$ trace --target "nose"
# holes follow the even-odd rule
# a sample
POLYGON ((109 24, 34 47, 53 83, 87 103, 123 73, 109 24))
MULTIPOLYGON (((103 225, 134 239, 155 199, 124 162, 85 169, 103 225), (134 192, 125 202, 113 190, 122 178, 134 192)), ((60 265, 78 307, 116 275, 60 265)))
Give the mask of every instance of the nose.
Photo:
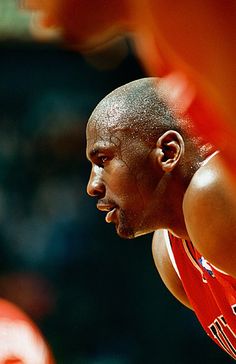
POLYGON ((90 177, 87 186, 87 192, 90 196, 95 197, 100 197, 104 196, 105 192, 105 187, 102 178, 102 168, 98 167, 99 166, 94 166, 91 171, 90 177))

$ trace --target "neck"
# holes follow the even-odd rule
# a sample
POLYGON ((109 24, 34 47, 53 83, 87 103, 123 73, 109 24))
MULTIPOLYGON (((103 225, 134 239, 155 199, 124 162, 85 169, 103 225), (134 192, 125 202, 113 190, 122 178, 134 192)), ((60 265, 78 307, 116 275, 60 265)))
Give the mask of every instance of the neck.
POLYGON ((201 166, 202 162, 212 153, 213 153, 213 149, 208 147, 203 146, 201 152, 197 153, 195 147, 194 152, 188 151, 185 155, 181 162, 171 173, 164 176, 165 182, 166 190, 170 191, 169 194, 164 194, 170 198, 164 201, 164 205, 167 212, 166 216, 167 218, 166 223, 167 221, 166 227, 172 234, 186 240, 190 239, 186 228, 183 210, 183 202, 186 191, 193 177, 197 171, 201 166))
POLYGON ((188 165, 186 162, 183 166, 179 166, 168 176, 165 177, 168 179, 168 191, 170 191, 168 200, 164 204, 165 208, 167 212, 166 216, 167 218, 166 223, 167 221, 166 227, 173 235, 177 236, 183 239, 189 240, 189 236, 186 228, 183 210, 183 202, 186 191, 192 178, 195 173, 199 168, 200 164, 188 165))

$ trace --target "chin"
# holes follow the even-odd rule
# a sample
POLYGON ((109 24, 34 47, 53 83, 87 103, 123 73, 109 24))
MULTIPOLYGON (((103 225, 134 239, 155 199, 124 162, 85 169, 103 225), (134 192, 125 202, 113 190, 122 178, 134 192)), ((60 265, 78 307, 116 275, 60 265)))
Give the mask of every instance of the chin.
POLYGON ((132 223, 133 219, 133 212, 128 214, 127 213, 124 209, 120 208, 119 213, 119 215, 115 224, 116 226, 116 231, 118 235, 122 238, 127 239, 132 239, 136 237, 136 230, 132 223), (131 214, 132 220, 130 217, 131 214))
POLYGON ((116 227, 117 234, 122 238, 125 239, 132 239, 136 237, 136 235, 133 230, 133 229, 126 227, 122 226, 121 228, 119 225, 117 226, 116 227))
POLYGON ((136 229, 133 225, 132 227, 126 223, 128 222, 126 220, 125 223, 121 220, 116 225, 116 231, 118 235, 122 238, 127 239, 133 239, 140 236, 148 234, 153 232, 154 230, 147 229, 141 228, 136 226, 136 229))

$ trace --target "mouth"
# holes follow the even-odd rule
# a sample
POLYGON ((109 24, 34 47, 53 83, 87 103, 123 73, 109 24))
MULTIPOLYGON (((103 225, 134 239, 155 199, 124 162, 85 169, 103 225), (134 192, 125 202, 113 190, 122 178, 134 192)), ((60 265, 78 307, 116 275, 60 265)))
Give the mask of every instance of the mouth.
POLYGON ((113 222, 115 221, 115 217, 117 208, 117 206, 105 204, 99 203, 97 204, 97 208, 101 211, 107 212, 105 219, 106 222, 109 223, 113 222))
POLYGON ((117 209, 115 206, 113 209, 108 212, 105 218, 106 222, 109 223, 113 222, 115 219, 115 214, 117 209))

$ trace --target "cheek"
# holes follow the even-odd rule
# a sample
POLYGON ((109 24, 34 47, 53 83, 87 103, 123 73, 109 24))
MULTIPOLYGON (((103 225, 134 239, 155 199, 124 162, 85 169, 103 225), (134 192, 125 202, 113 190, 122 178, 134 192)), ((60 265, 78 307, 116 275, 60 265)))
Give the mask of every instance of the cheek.
POLYGON ((117 167, 110 171, 109 176, 107 173, 106 178, 106 184, 108 192, 112 194, 114 198, 119 199, 119 201, 123 201, 127 203, 127 201, 131 200, 135 200, 140 197, 137 196, 138 192, 137 181, 127 168, 127 167, 122 166, 124 167, 117 167))
POLYGON ((133 214, 138 211, 142 210, 144 207, 144 199, 141 191, 137 185, 136 180, 132 180, 131 178, 128 178, 128 180, 123 179, 121 184, 117 187, 119 192, 119 197, 118 195, 120 205, 126 210, 130 210, 133 214))
POLYGON ((112 196, 108 196, 115 199, 121 203, 127 205, 143 205, 144 201, 152 188, 153 181, 153 177, 150 173, 146 173, 147 169, 150 170, 149 166, 140 166, 140 163, 138 163, 137 158, 135 159, 130 158, 129 163, 125 163, 125 158, 122 160, 113 160, 108 166, 104 175, 106 182, 107 192, 112 196))

